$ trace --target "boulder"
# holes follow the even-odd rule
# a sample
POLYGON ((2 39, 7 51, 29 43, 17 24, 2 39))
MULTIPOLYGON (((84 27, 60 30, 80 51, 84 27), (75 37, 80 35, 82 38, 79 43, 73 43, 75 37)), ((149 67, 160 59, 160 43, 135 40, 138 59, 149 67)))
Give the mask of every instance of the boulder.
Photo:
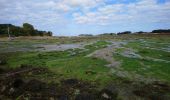
POLYGON ((109 86, 101 90, 100 95, 101 98, 105 100, 117 100, 118 92, 118 91, 116 87, 111 85, 112 86, 109 86))

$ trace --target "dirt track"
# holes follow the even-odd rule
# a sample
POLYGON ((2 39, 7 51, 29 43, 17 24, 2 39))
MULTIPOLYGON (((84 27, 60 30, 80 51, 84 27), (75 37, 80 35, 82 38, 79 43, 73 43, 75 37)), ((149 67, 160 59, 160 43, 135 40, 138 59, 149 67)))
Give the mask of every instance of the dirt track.
POLYGON ((95 57, 106 60, 106 61, 110 63, 111 64, 105 65, 108 67, 113 67, 114 68, 119 67, 120 63, 121 62, 119 62, 115 60, 114 61, 113 54, 114 52, 115 54, 115 49, 118 48, 122 47, 120 46, 122 45, 126 43, 127 42, 113 42, 109 41, 109 42, 113 43, 109 45, 105 48, 98 50, 97 50, 94 52, 86 56, 87 57, 95 57))

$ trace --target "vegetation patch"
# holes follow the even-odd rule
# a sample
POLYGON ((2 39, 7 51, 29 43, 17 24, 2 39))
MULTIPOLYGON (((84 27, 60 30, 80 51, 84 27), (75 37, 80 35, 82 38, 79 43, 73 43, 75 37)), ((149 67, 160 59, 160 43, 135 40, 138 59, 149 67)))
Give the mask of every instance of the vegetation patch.
MULTIPOLYGON (((0 89, 1 87, 0 95, 0 99, 19 99, 17 100, 26 99, 41 99, 50 100, 57 99, 61 100, 65 99, 74 100, 123 100, 130 99, 128 100, 144 99, 148 100, 158 98, 161 100, 169 100, 169 96, 170 70, 169 66, 170 64, 169 52, 161 48, 167 48, 169 45, 169 38, 155 37, 148 37, 143 36, 131 35, 126 34, 126 35, 117 36, 113 37, 109 36, 94 37, 88 37, 68 38, 66 37, 50 39, 25 39, 21 40, 17 39, 13 41, 0 41, 0 47, 4 47, 6 48, 11 47, 14 49, 8 48, 11 50, 22 47, 26 48, 35 49, 31 46, 39 44, 52 44, 58 45, 68 43, 78 43, 83 42, 85 46, 81 48, 68 49, 63 51, 24 51, 10 52, 3 48, 0 48, 0 89), (87 55, 92 54, 97 51, 103 51, 104 58, 109 56, 109 61, 114 63, 116 62, 120 62, 118 67, 108 67, 109 62, 105 59, 92 56, 87 57, 87 55), (140 55, 137 57, 135 56, 140 55)), ((102 52, 99 52, 94 54, 98 55, 102 52)))
POLYGON ((138 74, 143 75, 141 76, 148 77, 157 78, 157 79, 170 82, 169 65, 170 63, 166 63, 162 62, 154 61, 146 59, 140 59, 125 57, 118 54, 113 56, 115 57, 114 58, 120 61, 121 61, 121 68, 122 68, 126 71, 132 72, 138 74))

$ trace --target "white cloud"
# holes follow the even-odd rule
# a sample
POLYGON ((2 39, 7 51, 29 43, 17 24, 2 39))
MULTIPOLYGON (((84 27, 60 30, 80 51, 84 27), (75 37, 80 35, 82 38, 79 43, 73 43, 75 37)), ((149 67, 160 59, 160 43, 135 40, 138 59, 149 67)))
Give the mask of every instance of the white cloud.
POLYGON ((128 1, 126 0, 73 0, 0 0, 0 23, 9 22, 19 23, 28 22, 36 25, 53 26, 65 26, 70 24, 70 23, 75 25, 83 24, 88 26, 90 24, 99 26, 100 25, 113 25, 111 24, 120 25, 127 25, 135 23, 166 23, 170 21, 170 1, 166 1, 165 3, 157 3, 157 0, 137 0, 137 2, 133 2, 126 4, 119 1, 128 1), (106 1, 116 1, 116 3, 106 3, 106 1))
POLYGON ((142 1, 135 2, 128 4, 116 4, 101 6, 94 12, 89 11, 89 12, 81 14, 74 16, 74 20, 78 22, 76 23, 87 24, 92 24, 105 25, 119 23, 139 23, 137 22, 144 23, 161 22, 166 22, 170 21, 169 16, 170 18, 170 2, 167 2, 163 4, 159 4, 156 0, 140 0, 142 1))

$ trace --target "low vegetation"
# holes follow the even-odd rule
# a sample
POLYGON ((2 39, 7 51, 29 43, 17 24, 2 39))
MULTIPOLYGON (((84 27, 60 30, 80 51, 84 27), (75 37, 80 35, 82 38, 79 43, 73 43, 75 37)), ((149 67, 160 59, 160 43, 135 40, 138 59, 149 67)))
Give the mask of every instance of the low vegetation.
POLYGON ((16 99, 20 100, 25 99, 33 99, 37 98, 42 99, 51 99, 68 100, 66 99, 75 100, 144 100, 154 100, 158 98, 161 100, 169 100, 170 96, 169 92, 170 90, 170 70, 169 66, 170 62, 170 43, 169 45, 170 38, 164 35, 160 36, 128 35, 119 36, 111 35, 101 35, 103 36, 81 37, 72 37, 71 39, 66 37, 61 38, 39 39, 18 39, 11 41, 0 41, 1 46, 0 51, 0 87, 2 91, 0 91, 0 98, 7 99, 16 99), (47 51, 43 50, 35 45, 41 45, 41 48, 44 48, 43 45, 51 45, 60 46, 62 49, 63 44, 72 45, 69 49, 60 51, 56 50, 51 50, 47 51), (88 56, 99 50, 107 50, 108 48, 110 53, 112 49, 112 55, 99 56, 88 56), (73 44, 77 44, 78 43, 82 44, 81 48, 71 48, 73 44), (25 50, 21 51, 15 48, 29 48, 29 51, 25 50), (112 57, 112 66, 107 66, 110 62, 107 61, 112 57), (13 48, 13 51, 9 51, 7 50, 13 48), (114 61, 119 63, 114 65, 114 61))

